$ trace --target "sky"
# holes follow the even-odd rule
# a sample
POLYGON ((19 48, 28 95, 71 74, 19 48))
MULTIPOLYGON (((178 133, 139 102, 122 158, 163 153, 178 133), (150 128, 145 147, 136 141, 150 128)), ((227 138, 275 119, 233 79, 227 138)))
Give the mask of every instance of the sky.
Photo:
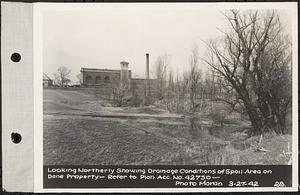
MULTIPOLYGON (((170 58, 169 63, 169 67, 174 71, 184 72, 188 67, 191 54, 194 47, 198 47, 198 51, 201 56, 205 55, 205 45, 203 41, 207 41, 221 36, 222 32, 218 29, 226 30, 227 26, 225 22, 223 14, 225 12, 215 9, 205 9, 198 5, 190 5, 154 4, 150 6, 143 4, 115 4, 111 5, 104 4, 92 8, 88 7, 83 7, 74 9, 50 10, 44 12, 43 25, 43 70, 50 78, 54 78, 53 75, 60 66, 65 66, 71 70, 71 81, 77 81, 76 77, 80 72, 81 67, 90 68, 96 68, 119 69, 121 61, 128 61, 130 71, 131 69, 134 77, 145 78, 145 65, 146 63, 145 54, 149 52, 150 58, 150 73, 153 73, 155 62, 159 56, 167 54, 170 58)), ((201 63, 199 68, 207 69, 205 64, 201 63)))

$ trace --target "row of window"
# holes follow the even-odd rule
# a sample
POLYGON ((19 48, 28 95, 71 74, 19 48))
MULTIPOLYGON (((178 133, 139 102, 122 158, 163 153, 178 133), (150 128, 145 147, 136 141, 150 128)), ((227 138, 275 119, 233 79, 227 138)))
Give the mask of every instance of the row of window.
MULTIPOLYGON (((94 83, 92 77, 91 76, 87 76, 86 79, 86 83, 94 83)), ((102 83, 102 80, 100 76, 96 76, 95 81, 96 84, 98 84, 102 83)), ((110 83, 110 77, 109 76, 105 76, 104 79, 104 83, 110 83)))

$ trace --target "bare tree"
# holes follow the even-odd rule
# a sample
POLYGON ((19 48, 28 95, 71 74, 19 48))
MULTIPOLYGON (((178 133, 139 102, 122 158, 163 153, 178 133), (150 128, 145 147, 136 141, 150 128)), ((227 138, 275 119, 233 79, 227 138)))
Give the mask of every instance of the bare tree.
POLYGON ((172 69, 169 69, 168 77, 168 81, 166 91, 166 98, 165 102, 168 110, 171 111, 173 109, 175 98, 174 98, 176 94, 175 89, 175 83, 172 69))
POLYGON ((76 76, 78 80, 78 84, 81 85, 83 81, 82 74, 80 73, 76 75, 76 76))
POLYGON ((213 41, 207 44, 210 54, 209 59, 204 59, 219 75, 224 78, 235 91, 239 100, 241 100, 244 107, 248 114, 255 133, 262 133, 266 130, 272 130, 279 134, 285 133, 285 116, 291 100, 291 82, 290 78, 291 54, 291 49, 289 41, 285 36, 278 16, 275 11, 271 12, 250 12, 241 13, 233 9, 229 14, 224 14, 229 23, 231 30, 230 32, 224 32, 224 38, 220 45, 213 41))
POLYGON ((191 111, 194 112, 196 111, 196 107, 199 105, 196 102, 197 94, 198 94, 200 90, 199 89, 201 78, 201 71, 199 68, 199 55, 197 47, 194 47, 192 51, 191 57, 190 60, 190 69, 188 73, 189 87, 190 99, 191 107, 191 111))
POLYGON ((177 99, 176 101, 177 103, 176 108, 176 112, 181 113, 185 112, 187 111, 186 106, 186 99, 188 98, 188 94, 189 90, 188 91, 189 83, 189 78, 187 73, 183 73, 182 78, 179 74, 179 71, 177 71, 176 84, 175 90, 177 95, 177 99))
POLYGON ((124 105, 128 103, 125 100, 126 95, 129 93, 129 86, 127 85, 120 85, 120 83, 116 81, 118 80, 112 79, 110 86, 111 87, 113 103, 114 106, 119 107, 124 105))
POLYGON ((162 100, 165 96, 165 91, 167 84, 167 70, 170 58, 169 59, 169 55, 165 54, 160 56, 159 56, 157 60, 156 59, 155 68, 155 75, 158 81, 157 83, 158 87, 157 85, 156 95, 158 99, 162 100))
POLYGON ((172 69, 169 70, 168 79, 168 88, 172 91, 174 91, 174 86, 175 88, 174 84, 175 86, 173 73, 172 69))
POLYGON ((70 81, 71 83, 71 80, 69 79, 71 71, 72 70, 70 70, 64 66, 62 66, 58 68, 56 73, 54 73, 55 80, 58 85, 62 87, 66 86, 70 81))

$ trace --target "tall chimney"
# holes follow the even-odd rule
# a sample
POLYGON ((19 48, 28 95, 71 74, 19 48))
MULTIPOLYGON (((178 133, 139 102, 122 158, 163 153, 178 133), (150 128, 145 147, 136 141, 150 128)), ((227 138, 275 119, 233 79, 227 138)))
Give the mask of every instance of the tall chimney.
POLYGON ((149 53, 146 53, 146 95, 147 99, 149 98, 150 94, 150 87, 149 78, 150 80, 149 71, 149 53))
POLYGON ((149 53, 146 53, 146 79, 149 80, 149 53))

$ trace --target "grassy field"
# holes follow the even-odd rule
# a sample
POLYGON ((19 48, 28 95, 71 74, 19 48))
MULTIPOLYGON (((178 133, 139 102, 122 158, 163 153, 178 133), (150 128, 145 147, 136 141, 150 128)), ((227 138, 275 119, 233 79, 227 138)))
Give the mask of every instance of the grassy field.
POLYGON ((199 126, 191 128, 188 119, 183 116, 169 113, 163 110, 154 107, 134 108, 127 107, 121 108, 111 107, 109 103, 91 93, 78 89, 74 90, 44 89, 44 101, 43 105, 44 111, 44 134, 43 145, 45 165, 148 165, 160 164, 175 165, 183 164, 196 165, 252 164, 288 164, 290 157, 289 152, 291 145, 291 135, 277 136, 270 134, 265 136, 260 143, 260 137, 249 137, 245 132, 250 125, 248 121, 229 121, 222 127, 213 124, 209 118, 205 117, 199 118, 199 126), (257 150, 258 146, 268 151, 263 152, 257 150))

